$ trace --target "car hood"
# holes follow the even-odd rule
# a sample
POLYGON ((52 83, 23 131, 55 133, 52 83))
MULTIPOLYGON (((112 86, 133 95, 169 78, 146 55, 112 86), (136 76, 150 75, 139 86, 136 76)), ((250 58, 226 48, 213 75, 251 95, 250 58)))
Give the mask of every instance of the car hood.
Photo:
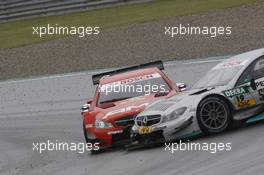
POLYGON ((220 86, 218 87, 211 88, 193 89, 179 93, 170 98, 162 100, 155 102, 150 105, 141 113, 138 115, 153 115, 158 113, 162 115, 167 115, 165 114, 170 113, 176 109, 183 107, 186 107, 190 109, 188 110, 196 110, 197 107, 200 101, 206 96, 212 94, 219 94, 223 96, 222 91, 229 89, 227 86, 220 86))
POLYGON ((171 94, 170 94, 166 96, 156 97, 153 95, 138 97, 124 100, 120 101, 114 103, 113 107, 109 107, 105 109, 101 108, 98 108, 96 109, 99 110, 98 116, 97 114, 96 118, 99 119, 106 121, 111 121, 128 116, 135 116, 141 112, 149 105, 155 101, 163 99, 171 96, 171 94))

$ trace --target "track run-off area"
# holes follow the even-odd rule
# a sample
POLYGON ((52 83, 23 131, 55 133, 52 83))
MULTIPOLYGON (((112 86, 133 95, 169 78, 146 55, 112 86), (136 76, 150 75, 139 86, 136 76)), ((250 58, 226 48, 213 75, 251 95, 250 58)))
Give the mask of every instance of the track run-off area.
MULTIPOLYGON (((217 175, 230 174, 234 175, 263 174, 264 166, 264 153, 263 149, 264 139, 264 123, 262 122, 225 133, 213 136, 199 138, 193 141, 200 143, 206 142, 209 143, 232 142, 232 150, 219 152, 214 154, 204 151, 177 151, 172 154, 164 149, 164 146, 160 146, 130 151, 123 149, 114 149, 106 151, 93 155, 87 152, 81 154, 73 151, 47 151, 40 153, 32 149, 32 142, 47 142, 47 140, 70 142, 84 142, 82 130, 82 121, 80 111, 80 106, 88 99, 93 97, 94 91, 94 87, 91 80, 91 75, 106 70, 96 70, 93 71, 38 77, 23 79, 0 81, 0 88, 0 175, 6 175, 20 174, 25 175, 44 175, 48 174, 57 175, 66 175, 68 174, 85 175, 153 175, 157 174, 168 175, 182 174, 191 175, 203 174, 204 175, 209 175, 213 174, 217 175)), ((212 67, 227 56, 202 59, 198 59, 183 61, 174 61, 165 63, 165 71, 170 78, 175 82, 184 82, 190 87, 212 67)))

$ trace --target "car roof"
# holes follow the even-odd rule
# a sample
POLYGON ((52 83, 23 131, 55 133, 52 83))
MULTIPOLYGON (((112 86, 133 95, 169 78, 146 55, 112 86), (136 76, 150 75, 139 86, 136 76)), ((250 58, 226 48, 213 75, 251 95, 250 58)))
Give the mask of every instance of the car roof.
POLYGON ((247 52, 241 53, 243 54, 236 55, 222 61, 213 67, 212 70, 214 70, 220 68, 229 67, 229 68, 233 66, 237 66, 239 65, 243 67, 241 70, 245 70, 243 69, 249 66, 253 61, 260 57, 264 55, 264 48, 260 49, 259 49, 247 52))
POLYGON ((236 84, 238 79, 240 78, 241 74, 245 71, 248 66, 258 58, 264 55, 264 48, 262 48, 260 49, 254 50, 247 52, 234 56, 229 59, 225 60, 227 62, 238 61, 242 61, 242 62, 246 61, 246 62, 243 66, 243 67, 237 74, 229 83, 230 87, 234 87, 236 84))
POLYGON ((245 65, 248 65, 256 59, 262 56, 263 54, 264 56, 264 48, 259 49, 250 51, 237 55, 233 56, 228 59, 227 59, 223 62, 238 61, 247 61, 248 59, 248 63, 245 65))
POLYGON ((144 75, 156 73, 160 73, 161 72, 158 68, 154 67, 152 68, 140 69, 126 72, 114 75, 107 77, 102 78, 100 79, 100 83, 101 85, 110 83, 126 79, 135 77, 144 75))

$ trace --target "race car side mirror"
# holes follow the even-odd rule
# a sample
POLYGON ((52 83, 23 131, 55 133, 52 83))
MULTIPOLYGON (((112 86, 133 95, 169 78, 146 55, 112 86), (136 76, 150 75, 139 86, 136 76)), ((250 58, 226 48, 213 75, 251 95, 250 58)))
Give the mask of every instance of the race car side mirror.
POLYGON ((250 87, 254 90, 258 89, 257 88, 256 85, 255 80, 253 77, 250 82, 250 87))
POLYGON ((82 105, 81 110, 83 115, 84 112, 89 112, 90 110, 92 101, 88 101, 86 104, 82 105))
POLYGON ((185 91, 187 89, 187 85, 184 83, 178 83, 176 84, 180 90, 181 91, 185 91))

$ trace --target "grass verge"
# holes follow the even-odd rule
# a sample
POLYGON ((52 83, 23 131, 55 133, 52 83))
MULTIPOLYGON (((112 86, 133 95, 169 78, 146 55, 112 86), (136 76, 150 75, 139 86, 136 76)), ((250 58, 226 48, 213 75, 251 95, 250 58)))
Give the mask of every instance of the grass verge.
POLYGON ((59 16, 45 17, 34 19, 0 24, 0 48, 10 48, 48 41, 67 36, 46 36, 41 38, 36 35, 32 35, 33 30, 32 26, 45 26, 48 24, 55 25, 55 24, 63 26, 99 26, 104 29, 145 22, 149 21, 166 19, 172 17, 188 15, 200 13, 220 9, 224 9, 238 6, 260 2, 264 2, 264 0, 194 0, 155 0, 152 2, 141 4, 121 6, 102 9, 79 13, 70 14, 59 16))

